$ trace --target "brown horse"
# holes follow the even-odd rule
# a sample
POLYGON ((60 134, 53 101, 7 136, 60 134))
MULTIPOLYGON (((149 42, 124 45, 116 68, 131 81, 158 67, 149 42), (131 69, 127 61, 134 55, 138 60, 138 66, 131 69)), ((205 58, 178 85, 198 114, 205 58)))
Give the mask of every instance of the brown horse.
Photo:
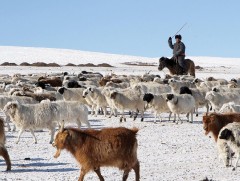
MULTIPOLYGON (((159 59, 159 63, 158 70, 162 71, 161 70, 165 67, 169 69, 171 75, 182 75, 180 70, 180 66, 172 59, 169 59, 165 57, 162 57, 159 59)), ((193 61, 189 59, 185 59, 185 61, 187 68, 187 72, 185 72, 190 74, 190 75, 195 77, 195 65, 193 61)))

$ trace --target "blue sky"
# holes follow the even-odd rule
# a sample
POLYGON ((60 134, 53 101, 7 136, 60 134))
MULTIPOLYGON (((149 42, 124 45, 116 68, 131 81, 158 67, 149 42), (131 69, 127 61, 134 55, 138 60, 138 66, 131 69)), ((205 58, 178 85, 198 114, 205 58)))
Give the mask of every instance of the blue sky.
POLYGON ((236 0, 173 0, 169 1, 165 0, 61 0, 41 0, 37 1, 31 0, 1 0, 0 9, 0 46, 17 46, 59 48, 71 49, 118 54, 152 57, 171 56, 172 50, 168 47, 167 40, 169 36, 173 36, 178 29, 185 23, 187 24, 180 33, 186 46, 186 52, 187 56, 204 56, 227 57, 240 57, 240 1, 236 0))

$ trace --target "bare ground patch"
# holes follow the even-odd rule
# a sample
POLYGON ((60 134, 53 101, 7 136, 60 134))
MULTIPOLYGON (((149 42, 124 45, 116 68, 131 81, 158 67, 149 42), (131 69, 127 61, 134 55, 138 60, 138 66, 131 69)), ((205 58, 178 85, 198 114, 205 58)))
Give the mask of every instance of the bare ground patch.
POLYGON ((136 66, 155 66, 158 64, 156 63, 150 63, 136 62, 123 62, 125 63, 121 63, 125 65, 136 66))

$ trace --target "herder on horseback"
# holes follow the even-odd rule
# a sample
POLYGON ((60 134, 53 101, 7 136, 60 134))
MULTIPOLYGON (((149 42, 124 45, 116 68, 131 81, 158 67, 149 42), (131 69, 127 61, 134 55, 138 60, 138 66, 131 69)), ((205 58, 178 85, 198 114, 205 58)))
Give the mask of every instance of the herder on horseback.
POLYGON ((186 66, 185 59, 185 46, 183 42, 181 40, 182 38, 180 34, 179 35, 175 35, 175 37, 176 43, 172 44, 172 39, 173 38, 169 37, 168 42, 170 48, 173 49, 173 57, 171 59, 175 61, 179 66, 180 70, 178 71, 180 75, 182 75, 187 74, 187 70, 188 71, 186 66))

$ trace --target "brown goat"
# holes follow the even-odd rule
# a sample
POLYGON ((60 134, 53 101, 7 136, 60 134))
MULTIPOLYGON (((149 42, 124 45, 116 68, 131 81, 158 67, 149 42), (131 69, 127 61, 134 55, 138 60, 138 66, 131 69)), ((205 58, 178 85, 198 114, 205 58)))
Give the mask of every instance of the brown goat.
POLYGON ((115 78, 113 78, 109 76, 107 77, 102 77, 99 82, 100 87, 101 86, 105 86, 107 83, 108 82, 112 81, 114 83, 122 83, 122 80, 115 78))
POLYGON ((105 166, 110 166, 117 167, 122 170, 124 170, 123 181, 126 181, 129 173, 132 168, 135 172, 135 177, 136 181, 139 181, 140 177, 139 170, 139 162, 137 158, 137 143, 136 134, 138 131, 138 129, 128 129, 123 127, 113 128, 107 128, 100 130, 96 130, 90 129, 86 130, 82 130, 75 128, 67 128, 63 129, 63 124, 56 136, 53 144, 57 149, 57 150, 54 156, 55 158, 59 157, 62 149, 68 150, 76 159, 81 165, 81 170, 80 174, 79 181, 83 181, 85 174, 92 170, 95 171, 101 181, 105 181, 100 171, 100 167, 105 166))
POLYGON ((37 94, 33 93, 29 91, 26 92, 24 91, 20 92, 19 92, 15 95, 18 96, 22 96, 31 97, 35 100, 39 102, 43 101, 41 100, 45 100, 49 99, 51 101, 56 101, 56 98, 50 94, 45 93, 37 94))
POLYGON ((55 77, 49 78, 40 77, 38 80, 38 82, 42 82, 46 84, 49 84, 53 87, 61 87, 62 85, 62 81, 59 77, 55 77))
POLYGON ((203 118, 203 128, 205 131, 205 135, 209 134, 209 132, 212 132, 215 140, 217 143, 218 135, 221 129, 229 123, 236 122, 240 122, 240 113, 226 113, 222 114, 216 113, 211 113, 207 115, 204 115, 203 118))
POLYGON ((6 163, 7 167, 6 171, 7 169, 7 171, 11 170, 11 163, 7 149, 5 147, 5 139, 6 141, 4 126, 4 121, 1 117, 0 119, 0 157, 1 155, 4 159, 6 163))

